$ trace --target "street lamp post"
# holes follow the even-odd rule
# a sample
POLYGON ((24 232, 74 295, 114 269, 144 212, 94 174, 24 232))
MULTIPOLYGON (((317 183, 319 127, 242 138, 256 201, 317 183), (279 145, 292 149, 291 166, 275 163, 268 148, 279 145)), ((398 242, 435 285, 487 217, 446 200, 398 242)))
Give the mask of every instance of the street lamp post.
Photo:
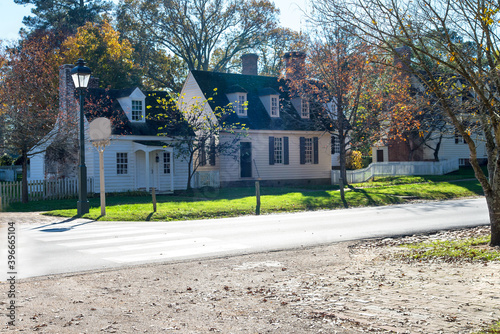
POLYGON ((89 82, 91 71, 88 67, 86 67, 83 59, 79 59, 75 67, 71 70, 71 74, 75 87, 79 91, 80 109, 79 125, 80 143, 80 154, 79 177, 79 199, 77 205, 77 215, 81 216, 89 212, 89 203, 87 197, 87 174, 85 162, 84 121, 84 110, 83 106, 84 100, 84 91, 87 87, 89 82))

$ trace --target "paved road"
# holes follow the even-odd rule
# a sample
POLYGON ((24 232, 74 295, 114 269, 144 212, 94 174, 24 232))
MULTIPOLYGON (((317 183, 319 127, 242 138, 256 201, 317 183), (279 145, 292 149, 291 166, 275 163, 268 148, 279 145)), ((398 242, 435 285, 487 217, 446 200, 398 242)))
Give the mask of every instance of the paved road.
MULTIPOLYGON (((481 198, 394 206, 341 210, 240 217, 236 218, 177 222, 105 222, 80 219, 54 223, 32 224, 17 224, 18 278, 117 267, 154 262, 160 262, 286 249, 358 239, 404 235, 447 229, 489 224, 485 200, 481 198)), ((0 260, 1 280, 6 272, 6 226, 5 222, 0 229, 0 260)))

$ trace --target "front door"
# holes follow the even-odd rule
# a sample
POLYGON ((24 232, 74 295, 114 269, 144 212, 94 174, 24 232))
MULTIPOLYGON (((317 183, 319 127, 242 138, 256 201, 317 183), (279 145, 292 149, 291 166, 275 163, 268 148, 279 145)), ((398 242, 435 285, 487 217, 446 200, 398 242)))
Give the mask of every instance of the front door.
POLYGON ((245 177, 252 177, 252 161, 251 142, 241 142, 240 145, 240 175, 242 178, 245 177))
POLYGON ((384 154, 383 150, 377 150, 377 162, 384 162, 384 154))

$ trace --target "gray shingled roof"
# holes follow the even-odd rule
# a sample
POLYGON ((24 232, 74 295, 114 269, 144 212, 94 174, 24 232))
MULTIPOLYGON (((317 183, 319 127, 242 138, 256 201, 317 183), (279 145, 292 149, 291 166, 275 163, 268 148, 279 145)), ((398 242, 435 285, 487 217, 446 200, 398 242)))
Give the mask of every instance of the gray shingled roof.
POLYGON ((268 129, 273 130, 314 130, 313 121, 301 118, 291 102, 285 81, 276 77, 235 74, 192 70, 192 74, 204 94, 206 99, 212 98, 209 103, 214 111, 216 107, 226 107, 230 102, 225 94, 235 93, 235 87, 240 87, 247 95, 248 106, 247 117, 239 117, 234 113, 225 121, 235 123, 240 122, 245 124, 249 129, 260 130, 268 129), (271 118, 260 100, 260 96, 270 95, 271 94, 278 94, 280 98, 280 118, 271 118))
MULTIPOLYGON (((112 131, 112 135, 135 135, 154 136, 160 134, 165 130, 158 129, 169 124, 161 115, 165 113, 165 109, 157 102, 158 98, 165 98, 170 101, 170 97, 167 92, 157 91, 153 92, 143 91, 146 96, 145 102, 146 110, 146 122, 131 122, 128 118, 118 102, 118 98, 130 96, 136 88, 128 88, 119 90, 113 89, 89 89, 86 99, 86 111, 85 116, 89 122, 98 117, 105 117, 111 119, 112 131)), ((172 136, 186 130, 186 123, 181 118, 174 104, 168 106, 170 115, 175 114, 179 116, 175 126, 169 126, 169 132, 172 136)))

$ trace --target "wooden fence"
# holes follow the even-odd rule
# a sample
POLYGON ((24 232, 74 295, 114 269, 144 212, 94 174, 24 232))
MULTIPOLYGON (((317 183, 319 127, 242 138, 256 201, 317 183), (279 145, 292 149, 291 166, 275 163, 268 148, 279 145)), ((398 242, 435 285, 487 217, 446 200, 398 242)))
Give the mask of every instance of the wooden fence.
MULTIPOLYGON (((28 197, 30 201, 71 198, 78 196, 78 179, 73 178, 71 179, 47 180, 36 180, 28 182, 28 197)), ((20 202, 22 199, 22 181, 18 181, 16 182, 6 182, 0 183, 0 211, 10 203, 15 202, 20 202)), ((93 178, 87 178, 87 185, 88 193, 94 193, 94 182, 93 178)))
MULTIPOLYGON (((347 171, 347 183, 357 183, 364 182, 374 177, 384 176, 411 175, 443 175, 455 171, 459 169, 458 159, 452 159, 436 162, 379 162, 370 164, 367 168, 358 170, 347 171)), ((339 170, 332 170, 332 184, 339 184, 340 172, 339 170)))

